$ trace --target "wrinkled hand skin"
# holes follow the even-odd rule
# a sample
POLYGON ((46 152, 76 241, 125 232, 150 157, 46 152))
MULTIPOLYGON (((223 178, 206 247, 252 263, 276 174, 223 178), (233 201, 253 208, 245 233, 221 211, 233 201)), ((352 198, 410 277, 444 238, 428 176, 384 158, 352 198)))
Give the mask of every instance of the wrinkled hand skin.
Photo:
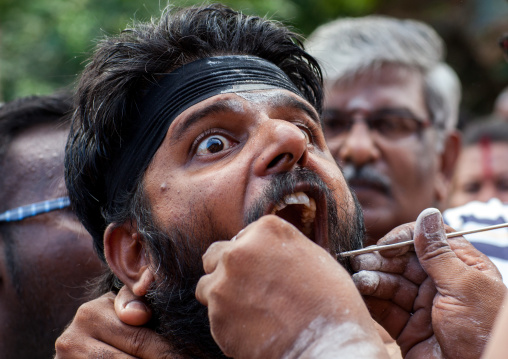
POLYGON ((168 359, 175 359, 179 357, 171 353, 171 346, 151 329, 124 324, 141 325, 147 323, 151 317, 151 312, 141 299, 137 298, 124 286, 116 297, 114 293, 106 294, 81 306, 72 322, 56 342, 56 359, 101 358, 136 358, 153 359, 157 358, 168 359))
POLYGON ((352 264, 357 272, 353 278, 372 315, 397 341, 405 358, 479 358, 491 332, 496 315, 503 301, 506 291, 499 272, 492 262, 462 237, 446 239, 445 233, 453 230, 444 226, 440 212, 435 209, 427 209, 420 214, 416 223, 399 226, 380 240, 377 244, 386 244, 415 239, 414 249, 409 247, 360 255, 353 259, 352 264))
POLYGON ((341 348, 334 348, 334 338, 349 337, 343 344, 350 349, 356 347, 356 356, 340 356, 346 358, 386 358, 387 354, 365 306, 349 275, 328 252, 309 240, 289 223, 276 216, 264 216, 241 231, 235 241, 217 242, 211 245, 203 257, 205 276, 200 279, 196 292, 197 299, 208 307, 212 336, 227 356, 244 359, 287 358, 333 358, 338 356, 341 348), (344 322, 361 329, 355 334, 341 326, 344 322), (362 346, 372 349, 366 356, 361 355, 362 346), (313 355, 315 347, 319 347, 319 356, 313 355))

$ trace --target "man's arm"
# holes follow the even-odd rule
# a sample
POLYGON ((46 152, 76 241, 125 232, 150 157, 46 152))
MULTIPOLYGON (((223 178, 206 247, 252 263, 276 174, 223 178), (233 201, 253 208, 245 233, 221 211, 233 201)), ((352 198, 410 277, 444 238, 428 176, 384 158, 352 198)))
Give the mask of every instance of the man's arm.
POLYGON ((152 330, 141 326, 133 326, 146 324, 150 320, 151 311, 142 301, 123 287, 118 296, 113 293, 106 294, 81 306, 72 322, 56 342, 56 359, 105 358, 113 357, 155 359, 159 358, 168 359, 177 359, 180 357, 172 353, 172 349, 167 342, 152 330))
POLYGON ((325 250, 309 240, 292 225, 276 216, 266 216, 245 228, 234 241, 213 243, 203 257, 204 269, 207 274, 199 280, 196 295, 197 299, 208 307, 212 335, 224 353, 235 358, 337 358, 389 358, 360 295, 346 270, 325 250))

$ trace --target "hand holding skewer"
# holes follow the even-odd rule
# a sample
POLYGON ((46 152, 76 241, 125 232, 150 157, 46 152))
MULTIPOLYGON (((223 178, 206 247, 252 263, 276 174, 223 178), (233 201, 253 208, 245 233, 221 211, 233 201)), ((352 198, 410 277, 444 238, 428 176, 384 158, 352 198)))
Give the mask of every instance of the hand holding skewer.
MULTIPOLYGON (((384 245, 376 245, 356 250, 339 253, 337 253, 337 257, 349 257, 372 252, 376 251, 380 251, 398 248, 414 244, 414 240, 407 241, 396 243, 384 245)), ((500 224, 471 230, 460 231, 448 233, 446 235, 447 238, 451 238, 469 234, 498 229, 508 227, 508 223, 504 223, 500 224)))

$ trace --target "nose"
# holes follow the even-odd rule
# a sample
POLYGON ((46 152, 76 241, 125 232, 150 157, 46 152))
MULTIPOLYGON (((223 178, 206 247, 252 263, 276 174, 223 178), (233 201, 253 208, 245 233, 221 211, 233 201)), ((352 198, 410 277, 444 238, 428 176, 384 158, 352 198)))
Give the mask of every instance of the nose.
POLYGON ((377 161, 380 156, 380 151, 367 125, 363 122, 356 121, 352 126, 349 132, 341 137, 340 139, 330 139, 329 144, 330 149, 336 160, 342 163, 350 163, 358 167, 377 161))
POLYGON ((474 199, 476 200, 486 202, 492 198, 494 198, 498 196, 497 190, 496 189, 495 184, 488 182, 484 182, 482 185, 481 189, 478 193, 477 198, 474 199))
POLYGON ((280 120, 267 120, 261 126, 261 130, 258 135, 259 140, 257 143, 260 149, 254 165, 254 173, 258 176, 265 176, 290 171, 298 165, 305 166, 308 160, 307 138, 298 127, 286 121, 280 120))

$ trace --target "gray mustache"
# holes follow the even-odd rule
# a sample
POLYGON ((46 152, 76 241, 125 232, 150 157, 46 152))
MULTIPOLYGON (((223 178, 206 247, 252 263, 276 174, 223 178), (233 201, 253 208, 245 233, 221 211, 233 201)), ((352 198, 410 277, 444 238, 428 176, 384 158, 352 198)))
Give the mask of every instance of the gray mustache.
POLYGON ((391 180, 386 176, 380 173, 371 166, 368 165, 360 167, 356 167, 350 164, 346 164, 342 166, 344 176, 347 182, 351 185, 361 182, 361 183, 369 185, 380 188, 383 192, 387 193, 391 193, 391 180))

